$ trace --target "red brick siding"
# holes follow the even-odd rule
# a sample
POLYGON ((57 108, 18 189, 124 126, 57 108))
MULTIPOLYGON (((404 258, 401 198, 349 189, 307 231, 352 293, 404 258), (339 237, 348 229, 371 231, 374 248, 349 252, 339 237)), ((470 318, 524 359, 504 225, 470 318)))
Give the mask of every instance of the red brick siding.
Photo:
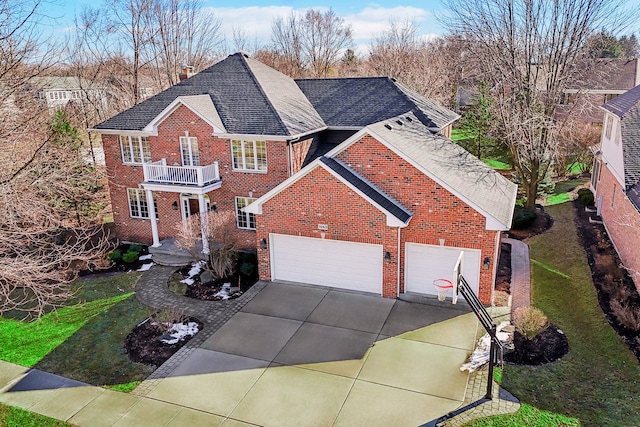
MULTIPOLYGON (((328 230, 325 235, 326 239, 342 240, 383 245, 383 252, 388 251, 391 255, 391 262, 383 264, 383 285, 382 294, 386 297, 397 297, 397 270, 398 266, 397 229, 386 226, 386 215, 380 211, 324 169, 319 167, 295 184, 289 187, 264 204, 262 214, 257 216, 257 242, 264 238, 269 241, 269 233, 285 234, 321 238, 318 224, 328 224, 328 230)), ((258 247, 259 267, 260 279, 270 280, 270 269, 269 248, 262 248, 258 247)))
MULTIPOLYGON (((490 304, 495 274, 496 241, 499 232, 485 230, 486 220, 483 216, 450 192, 438 184, 371 136, 366 135, 339 154, 337 158, 348 164, 384 191, 399 201, 414 214, 408 226, 401 231, 401 265, 404 265, 404 246, 408 242, 439 245, 439 239, 444 239, 444 246, 481 249, 481 263, 487 256, 491 261, 488 269, 481 269, 480 276, 479 297, 484 304, 490 304)), ((404 268, 401 268, 401 292, 404 292, 404 268)))
MULTIPOLYGON (((281 141, 267 141, 267 173, 257 173, 233 171, 230 140, 212 136, 213 128, 185 106, 180 106, 158 126, 158 136, 150 138, 152 162, 166 157, 167 165, 181 165, 182 161, 179 148, 179 136, 185 136, 185 130, 193 137, 197 137, 201 164, 206 165, 218 161, 222 184, 221 188, 208 193, 211 204, 215 204, 219 211, 226 210, 235 211, 235 196, 255 197, 259 197, 287 178, 289 174, 287 142, 281 141)), ((107 162, 116 233, 121 240, 129 240, 150 244, 152 239, 150 224, 148 220, 130 218, 127 197, 126 188, 138 188, 143 179, 142 166, 123 165, 118 137, 113 135, 103 135, 103 141, 107 162)), ((175 229, 181 225, 181 210, 172 209, 173 202, 179 203, 179 193, 163 192, 154 192, 158 205, 159 219, 158 228, 161 239, 177 235, 175 229)), ((255 248, 255 231, 237 229, 237 238, 242 248, 255 248)))
POLYGON ((607 167, 603 165, 600 174, 600 179, 597 185, 596 197, 602 196, 601 216, 623 264, 627 268, 633 279, 637 289, 640 291, 640 252, 638 248, 640 241, 640 214, 626 197, 620 184, 607 167))

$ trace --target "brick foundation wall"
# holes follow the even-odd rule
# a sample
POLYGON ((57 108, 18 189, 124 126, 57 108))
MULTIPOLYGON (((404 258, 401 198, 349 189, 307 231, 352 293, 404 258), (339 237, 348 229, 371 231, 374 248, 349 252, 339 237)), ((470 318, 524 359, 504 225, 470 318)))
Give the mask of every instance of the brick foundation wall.
POLYGON ((640 241, 640 214, 626 197, 620 184, 604 164, 601 168, 599 183, 597 184, 596 199, 602 195, 601 215, 606 228, 623 264, 628 270, 638 290, 640 291, 640 252, 638 248, 640 241))

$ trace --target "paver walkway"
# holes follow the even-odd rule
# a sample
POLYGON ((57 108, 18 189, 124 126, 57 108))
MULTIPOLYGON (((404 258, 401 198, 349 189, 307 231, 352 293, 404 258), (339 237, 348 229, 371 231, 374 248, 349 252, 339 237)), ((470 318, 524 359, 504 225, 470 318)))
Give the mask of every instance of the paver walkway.
POLYGON ((511 279, 510 290, 512 299, 511 304, 511 310, 512 312, 521 307, 529 307, 531 302, 530 279, 530 258, 528 245, 522 241, 510 238, 503 238, 502 242, 506 243, 511 245, 511 279))

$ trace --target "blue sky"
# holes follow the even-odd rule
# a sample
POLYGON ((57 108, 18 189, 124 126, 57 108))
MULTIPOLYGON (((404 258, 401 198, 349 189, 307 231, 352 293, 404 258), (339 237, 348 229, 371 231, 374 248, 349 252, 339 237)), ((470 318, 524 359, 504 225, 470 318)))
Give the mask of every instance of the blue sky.
MULTIPOLYGON (((223 2, 211 0, 204 0, 204 6, 212 9, 216 15, 222 19, 222 31, 230 41, 233 28, 241 29, 249 39, 265 43, 270 40, 271 23, 277 16, 286 16, 292 11, 304 11, 310 8, 324 10, 331 8, 351 25, 354 32, 354 41, 360 50, 365 49, 371 39, 382 32, 388 25, 390 19, 413 20, 420 29, 420 34, 426 37, 443 33, 435 17, 437 13, 442 13, 443 8, 439 0, 409 0, 400 2, 387 0, 372 2, 364 0, 345 0, 337 2, 318 0, 293 1, 289 0, 236 0, 232 2, 223 2)), ((57 18, 57 32, 62 32, 73 25, 73 15, 82 9, 84 5, 97 6, 101 1, 73 0, 54 0, 55 4, 47 6, 46 13, 57 18)))

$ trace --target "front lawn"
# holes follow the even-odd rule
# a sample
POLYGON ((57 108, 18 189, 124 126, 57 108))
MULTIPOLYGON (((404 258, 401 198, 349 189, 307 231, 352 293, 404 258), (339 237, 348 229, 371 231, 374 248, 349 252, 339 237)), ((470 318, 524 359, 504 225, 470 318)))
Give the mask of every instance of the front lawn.
POLYGON ((577 418, 586 426, 608 426, 637 425, 640 412, 640 401, 637 397, 640 391, 640 369, 636 358, 610 326, 599 306, 586 257, 577 235, 572 204, 564 203, 546 208, 555 221, 552 229, 529 240, 532 260, 532 304, 545 312, 549 320, 565 332, 570 342, 570 353, 558 362, 534 367, 507 365, 504 370, 503 387, 523 401, 535 407, 577 418))
POLYGON ((34 413, 15 407, 8 406, 0 403, 0 427, 73 427, 73 425, 62 421, 57 420, 41 415, 34 413))
POLYGON ((117 388, 127 392, 152 372, 154 368, 131 362, 123 352, 124 338, 136 325, 151 314, 151 310, 138 302, 133 295, 136 282, 140 278, 140 273, 128 273, 93 279, 89 277, 80 279, 75 283, 76 297, 68 302, 68 306, 49 313, 38 320, 26 322, 0 316, 0 339, 3 344, 0 348, 0 359, 25 366, 32 367, 94 385, 121 385, 117 388))
POLYGON ((577 419, 571 418, 563 415, 541 410, 526 404, 522 404, 520 409, 515 414, 502 415, 474 420, 463 425, 466 427, 551 427, 579 427, 580 423, 577 419))

